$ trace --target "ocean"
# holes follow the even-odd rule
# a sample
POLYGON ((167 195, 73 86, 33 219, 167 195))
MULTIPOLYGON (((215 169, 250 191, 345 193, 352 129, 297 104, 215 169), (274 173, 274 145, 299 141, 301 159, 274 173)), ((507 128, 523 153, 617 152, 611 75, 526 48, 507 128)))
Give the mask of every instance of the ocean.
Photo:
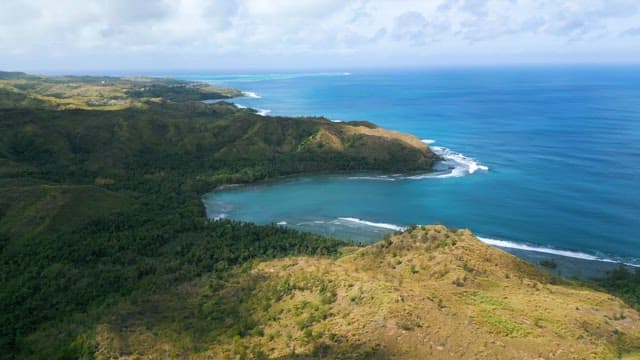
POLYGON ((292 73, 220 74, 197 73, 169 75, 181 79, 202 81, 237 88, 245 92, 246 97, 230 100, 238 105, 257 109, 262 115, 323 116, 335 121, 369 120, 385 128, 410 133, 426 142, 445 159, 432 174, 360 174, 309 176, 284 179, 210 193, 203 197, 209 218, 228 218, 264 224, 270 223, 366 243, 380 240, 386 234, 413 224, 440 223, 453 228, 469 228, 484 241, 531 260, 549 257, 606 263, 618 262, 640 265, 640 66, 547 66, 543 67, 476 68, 292 73))

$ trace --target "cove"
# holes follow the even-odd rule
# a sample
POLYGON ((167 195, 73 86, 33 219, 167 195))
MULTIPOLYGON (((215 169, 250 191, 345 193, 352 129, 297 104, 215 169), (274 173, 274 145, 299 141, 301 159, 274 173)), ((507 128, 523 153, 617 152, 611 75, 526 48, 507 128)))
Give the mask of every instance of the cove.
POLYGON ((469 228, 476 234, 496 244, 508 245, 511 252, 524 252, 545 257, 560 253, 580 259, 602 259, 640 265, 640 84, 640 71, 634 66, 588 66, 582 67, 545 67, 449 69, 308 74, 263 74, 218 78, 204 74, 190 74, 184 78, 235 87, 250 92, 253 96, 232 100, 240 105, 271 111, 273 115, 324 115, 333 120, 369 120, 386 128, 411 133, 449 154, 455 166, 450 171, 418 176, 357 174, 333 176, 311 176, 246 186, 208 194, 203 198, 210 218, 222 217, 259 223, 278 223, 298 229, 365 242, 380 240, 386 233, 408 225, 437 223, 456 228, 469 228), (531 252, 531 247, 543 252, 531 252))

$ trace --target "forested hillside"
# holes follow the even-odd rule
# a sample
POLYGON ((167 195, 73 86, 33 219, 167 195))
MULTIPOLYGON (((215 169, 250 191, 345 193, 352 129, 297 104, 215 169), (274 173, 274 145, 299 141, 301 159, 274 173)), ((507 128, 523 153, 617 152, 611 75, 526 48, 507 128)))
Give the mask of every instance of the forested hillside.
POLYGON ((413 137, 380 129, 371 123, 336 123, 320 118, 261 117, 251 110, 240 110, 227 103, 205 104, 198 100, 240 95, 237 91, 169 80, 75 77, 47 78, 16 73, 1 73, 0 80, 0 237, 2 273, 0 354, 4 357, 65 358, 93 357, 95 326, 110 316, 116 304, 133 304, 206 274, 224 279, 229 270, 253 260, 291 255, 334 255, 342 242, 277 227, 207 220, 199 196, 222 184, 242 183, 298 173, 359 170, 386 171, 427 171, 435 158, 428 148, 413 137))

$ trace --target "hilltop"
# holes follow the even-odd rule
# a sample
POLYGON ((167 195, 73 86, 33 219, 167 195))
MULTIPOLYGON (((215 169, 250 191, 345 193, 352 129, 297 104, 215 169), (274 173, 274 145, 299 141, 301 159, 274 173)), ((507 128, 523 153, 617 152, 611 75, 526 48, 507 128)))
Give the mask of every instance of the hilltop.
MULTIPOLYGON (((95 326, 86 336, 92 339, 96 356, 106 358, 161 357, 207 359, 265 358, 285 359, 328 358, 353 359, 594 359, 637 358, 640 354, 640 313, 613 296, 554 277, 511 255, 483 244, 467 230, 452 231, 441 225, 414 228, 365 248, 341 248, 337 256, 289 257, 273 260, 248 263, 223 277, 206 275, 172 288, 166 293, 143 299, 134 304, 125 302, 115 305, 108 315, 96 320, 95 326)), ((39 339, 54 335, 50 329, 37 335, 39 339)))

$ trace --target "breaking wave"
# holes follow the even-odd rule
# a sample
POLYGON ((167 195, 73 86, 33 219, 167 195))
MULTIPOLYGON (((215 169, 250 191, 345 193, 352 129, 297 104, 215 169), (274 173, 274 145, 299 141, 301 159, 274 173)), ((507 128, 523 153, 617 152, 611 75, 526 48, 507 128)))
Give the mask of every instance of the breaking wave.
MULTIPOLYGON (((556 249, 545 247, 536 246, 518 243, 509 241, 477 236, 478 239, 487 244, 498 247, 543 253, 578 259, 593 261, 597 261, 613 263, 621 263, 620 261, 612 259, 597 256, 585 253, 573 251, 556 249)), ((623 264, 636 267, 640 267, 640 264, 628 263, 623 263, 623 264)))
POLYGON ((434 153, 439 156, 442 160, 435 163, 434 167, 435 173, 431 173, 422 175, 410 176, 409 179, 420 179, 432 177, 438 178, 459 177, 476 173, 478 171, 487 171, 489 170, 488 166, 483 165, 474 159, 457 152, 451 150, 445 147, 435 146, 430 147, 434 153))
MULTIPOLYGON (((474 174, 478 172, 485 172, 489 170, 489 167, 480 163, 476 160, 472 158, 451 150, 445 147, 437 146, 431 146, 432 151, 442 159, 434 164, 433 171, 428 173, 408 176, 400 174, 392 175, 366 176, 354 176, 347 178, 353 180, 367 180, 386 181, 409 180, 417 180, 439 178, 447 178, 460 177, 474 174)), ((436 140, 427 139, 422 141, 426 143, 431 142, 432 144, 436 140)))
POLYGON ((255 99, 259 99, 262 97, 257 94, 257 93, 249 91, 242 91, 242 94, 246 97, 255 99))
POLYGON ((349 223, 369 226, 379 228, 387 229, 395 231, 401 231, 405 230, 405 227, 387 223, 380 223, 368 221, 356 218, 348 217, 340 217, 330 223, 337 224, 344 224, 345 222, 349 223))
MULTIPOLYGON (((591 261, 596 261, 626 265, 634 267, 640 267, 640 262, 632 261, 632 262, 609 258, 576 251, 558 249, 515 242, 485 237, 475 236, 481 241, 488 245, 500 248, 513 249, 555 255, 570 258, 591 261)), ((353 217, 340 217, 331 221, 313 221, 312 224, 327 224, 347 226, 351 227, 356 226, 361 226, 393 231, 405 231, 407 227, 395 224, 369 221, 353 217)))
POLYGON ((404 179, 407 177, 396 177, 389 175, 381 175, 379 176, 353 176, 348 178, 348 179, 353 180, 365 180, 384 181, 394 181, 404 179))

